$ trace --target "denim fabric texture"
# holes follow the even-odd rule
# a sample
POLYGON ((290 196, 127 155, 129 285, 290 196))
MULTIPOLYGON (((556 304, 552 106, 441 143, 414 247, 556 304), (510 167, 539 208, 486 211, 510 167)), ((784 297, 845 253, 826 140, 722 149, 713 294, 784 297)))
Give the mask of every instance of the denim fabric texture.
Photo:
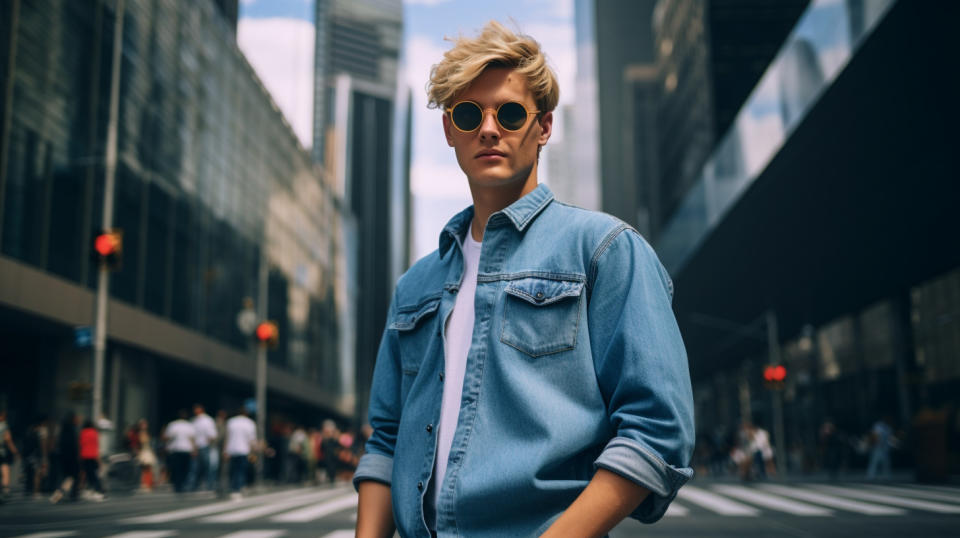
MULTIPOLYGON (((693 404, 686 354, 671 306, 672 282, 649 245, 635 230, 611 216, 559 203, 546 185, 541 186, 489 218, 483 238, 475 302, 475 323, 464 382, 459 419, 436 509, 437 536, 499 537, 539 535, 578 497, 599 467, 607 469, 651 490, 651 494, 630 516, 649 524, 661 518, 680 487, 694 474, 689 466, 694 440, 693 404)), ((460 244, 473 216, 472 206, 452 218, 441 234, 439 249, 417 262, 397 283, 374 372, 369 417, 374 432, 356 471, 354 485, 369 479, 390 485, 395 519, 402 537, 429 537, 423 506, 434 465, 442 388, 444 323, 451 311, 464 269, 460 244)))

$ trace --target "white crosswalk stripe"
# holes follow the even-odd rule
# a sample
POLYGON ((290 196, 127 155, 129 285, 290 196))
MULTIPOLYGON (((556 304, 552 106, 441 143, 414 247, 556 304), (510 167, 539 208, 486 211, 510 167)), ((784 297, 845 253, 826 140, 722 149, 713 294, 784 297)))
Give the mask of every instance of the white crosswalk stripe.
POLYGON ((254 531, 249 531, 232 532, 229 534, 225 534, 219 538, 279 538, 287 535, 287 531, 279 530, 272 530, 254 531))
POLYGON ((758 516, 760 511, 754 508, 728 499, 724 497, 691 485, 686 485, 679 490, 678 498, 690 502, 714 512, 722 515, 737 516, 758 516))
POLYGON ((118 521, 121 524, 151 524, 164 523, 186 519, 254 506, 258 506, 266 502, 295 497, 315 490, 311 489, 298 489, 278 493, 254 496, 240 501, 224 501, 191 508, 175 510, 147 516, 129 518, 118 521))
POLYGON ((20 536, 16 536, 13 538, 65 538, 68 536, 76 536, 78 531, 56 531, 54 532, 36 532, 32 534, 21 534, 20 536))
POLYGON ((302 523, 316 520, 331 514, 357 506, 358 498, 358 494, 352 494, 338 498, 319 504, 272 517, 270 521, 293 523, 302 523))
POLYGON ((741 486, 727 485, 714 485, 714 490, 750 503, 779 511, 801 516, 828 516, 833 514, 832 510, 827 509, 796 501, 741 486))
POLYGON ((672 502, 668 507, 665 513, 665 517, 681 517, 689 515, 689 509, 680 504, 676 502, 672 502))
POLYGON ((913 489, 913 488, 900 487, 876 485, 870 485, 866 486, 870 489, 882 492, 899 494, 922 498, 926 499, 944 501, 956 503, 960 503, 960 492, 952 494, 934 491, 913 489))
POLYGON ((902 515, 907 512, 903 509, 861 502, 819 492, 799 488, 795 486, 791 487, 769 484, 763 484, 761 488, 783 496, 791 497, 848 511, 869 515, 902 515))
POLYGON ((264 505, 237 510, 204 518, 202 522, 213 523, 234 523, 248 521, 259 517, 284 511, 325 500, 342 493, 342 489, 329 490, 318 493, 303 495, 270 503, 264 505))
POLYGON ((960 514, 960 506, 952 505, 929 501, 925 501, 914 499, 908 499, 901 496, 894 496, 864 491, 847 487, 830 486, 822 485, 813 485, 814 488, 825 491, 852 498, 871 501, 898 506, 939 513, 960 514))
POLYGON ((176 531, 131 531, 129 532, 122 532, 119 534, 113 534, 105 538, 166 538, 169 536, 175 536, 180 533, 176 531))

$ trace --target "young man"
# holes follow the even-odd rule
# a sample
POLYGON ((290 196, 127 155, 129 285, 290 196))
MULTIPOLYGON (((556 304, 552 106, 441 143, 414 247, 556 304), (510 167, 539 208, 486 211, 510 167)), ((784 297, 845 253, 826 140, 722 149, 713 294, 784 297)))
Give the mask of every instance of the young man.
POLYGON ((439 249, 415 264, 398 282, 375 367, 369 418, 374 430, 353 480, 360 493, 357 533, 358 537, 389 537, 397 526, 402 536, 602 536, 628 515, 648 523, 658 520, 692 471, 688 466, 693 444, 692 398, 684 348, 671 308, 672 283, 649 246, 632 228, 610 216, 562 204, 537 179, 538 155, 550 136, 559 90, 537 42, 491 21, 476 38, 460 38, 434 68, 428 89, 431 105, 444 109, 443 130, 469 183, 474 205, 452 218, 440 236, 439 249))

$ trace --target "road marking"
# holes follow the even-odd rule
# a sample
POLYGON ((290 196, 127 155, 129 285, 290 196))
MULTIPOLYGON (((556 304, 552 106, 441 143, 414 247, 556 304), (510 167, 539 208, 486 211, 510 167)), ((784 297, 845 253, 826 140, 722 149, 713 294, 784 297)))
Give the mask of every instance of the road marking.
POLYGON ((870 515, 902 515, 907 512, 898 508, 860 502, 818 492, 801 489, 797 487, 788 487, 770 484, 764 484, 759 487, 778 494, 849 511, 870 515))
POLYGON ((283 530, 244 530, 224 535, 219 538, 278 538, 287 534, 287 531, 283 530))
POLYGON ((313 521, 334 513, 353 507, 357 507, 358 497, 357 493, 352 494, 325 502, 314 506, 310 506, 297 510, 272 517, 270 521, 279 522, 296 522, 301 523, 313 521))
POLYGON ((714 490, 745 501, 768 508, 801 516, 829 516, 833 514, 832 510, 827 509, 788 499, 740 486, 730 485, 713 485, 714 490))
POLYGON ((673 501, 668 507, 665 513, 665 517, 681 517, 689 515, 689 509, 673 501))
POLYGON ((924 490, 919 490, 906 487, 900 487, 876 485, 871 484, 866 488, 883 492, 900 494, 934 500, 938 500, 956 503, 960 503, 960 493, 951 494, 940 492, 924 490))
POLYGON ((690 485, 686 485, 679 490, 678 497, 685 501, 696 504, 716 513, 723 515, 742 516, 759 516, 759 511, 752 507, 738 503, 716 494, 690 485))
POLYGON ((23 535, 14 538, 60 538, 78 535, 77 531, 71 531, 64 531, 42 532, 23 535))
POLYGON ((233 523, 247 521, 262 516, 279 512, 317 502, 343 493, 346 488, 339 488, 335 490, 329 490, 318 493, 307 495, 301 495, 293 498, 280 500, 261 506, 246 508, 209 517, 202 519, 203 522, 210 523, 233 523))
POLYGON ((819 485, 810 485, 817 489, 834 493, 840 495, 904 507, 941 513, 949 513, 953 514, 960 513, 960 506, 955 506, 932 502, 867 492, 849 488, 833 486, 819 485))
POLYGON ((240 501, 226 501, 151 515, 124 519, 119 521, 120 524, 150 524, 163 523, 207 515, 261 504, 264 502, 287 498, 302 494, 309 491, 315 491, 311 487, 294 490, 250 497, 240 501))
POLYGON ((131 531, 129 532, 125 532, 108 536, 106 538, 166 538, 169 536, 175 536, 180 533, 176 531, 131 531))
POLYGON ((951 486, 940 486, 920 484, 916 484, 912 486, 916 488, 947 493, 960 493, 960 488, 955 487, 951 486))
POLYGON ((334 531, 323 536, 322 538, 355 538, 355 530, 349 530, 345 529, 341 530, 334 531))

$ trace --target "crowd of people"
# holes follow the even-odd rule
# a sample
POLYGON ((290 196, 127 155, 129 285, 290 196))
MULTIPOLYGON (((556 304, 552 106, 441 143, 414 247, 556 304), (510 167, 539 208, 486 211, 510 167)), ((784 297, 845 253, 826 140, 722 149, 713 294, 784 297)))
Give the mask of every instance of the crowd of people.
POLYGON ((2 483, 0 502, 10 498, 14 467, 18 461, 22 472, 20 476, 24 496, 56 503, 81 498, 94 501, 103 500, 108 488, 105 479, 111 477, 113 487, 146 493, 167 484, 177 493, 204 491, 230 493, 231 498, 238 499, 257 476, 256 464, 261 462, 264 480, 276 483, 320 484, 349 479, 358 459, 366 436, 340 430, 333 420, 324 420, 318 428, 275 419, 270 425, 266 444, 257 440, 256 426, 245 407, 238 409, 231 416, 223 409, 211 417, 202 404, 194 404, 191 413, 182 408, 175 418, 157 431, 144 418, 129 426, 116 444, 113 439, 113 424, 103 416, 97 422, 69 411, 58 424, 43 416, 37 416, 17 443, 9 428, 5 411, 0 410, 0 467, 2 483))

